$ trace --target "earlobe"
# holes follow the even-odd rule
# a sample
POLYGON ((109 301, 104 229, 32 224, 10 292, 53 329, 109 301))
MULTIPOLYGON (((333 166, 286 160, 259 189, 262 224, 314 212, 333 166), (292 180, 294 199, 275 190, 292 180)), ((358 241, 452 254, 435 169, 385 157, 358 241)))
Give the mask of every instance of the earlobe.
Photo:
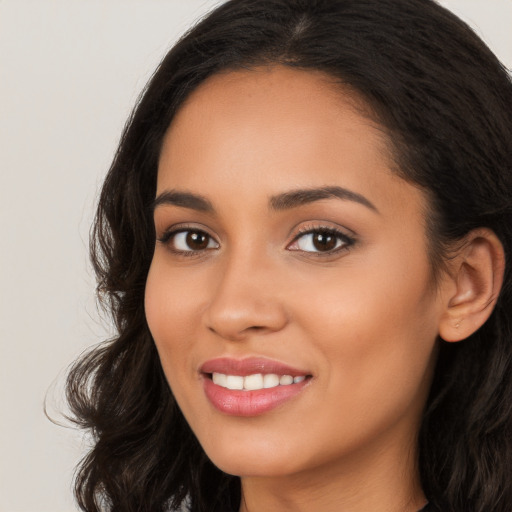
POLYGON ((445 299, 445 309, 442 316, 439 328, 439 334, 442 339, 449 342, 460 341, 470 336, 484 324, 491 314, 500 292, 503 281, 505 262, 504 249, 499 239, 492 230, 485 228, 480 228, 472 231, 465 237, 464 243, 450 262, 450 276, 451 284, 448 295, 445 299))

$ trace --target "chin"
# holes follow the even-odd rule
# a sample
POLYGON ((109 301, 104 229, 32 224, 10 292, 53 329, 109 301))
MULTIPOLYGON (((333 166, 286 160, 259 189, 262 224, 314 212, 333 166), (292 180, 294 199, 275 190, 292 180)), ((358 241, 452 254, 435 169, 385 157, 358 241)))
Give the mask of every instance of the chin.
POLYGON ((207 455, 215 466, 225 473, 241 477, 277 477, 295 473, 301 468, 297 467, 296 453, 295 460, 284 450, 280 451, 266 449, 262 447, 258 447, 250 446, 250 443, 243 443, 242 446, 237 443, 231 443, 229 447, 224 447, 218 445, 211 450, 205 450, 207 455))
POLYGON ((250 459, 241 460, 239 457, 234 459, 227 460, 224 456, 221 460, 211 459, 215 466, 225 473, 236 476, 243 477, 277 477, 289 475, 294 473, 293 469, 288 467, 281 461, 274 461, 263 458, 254 457, 250 459))

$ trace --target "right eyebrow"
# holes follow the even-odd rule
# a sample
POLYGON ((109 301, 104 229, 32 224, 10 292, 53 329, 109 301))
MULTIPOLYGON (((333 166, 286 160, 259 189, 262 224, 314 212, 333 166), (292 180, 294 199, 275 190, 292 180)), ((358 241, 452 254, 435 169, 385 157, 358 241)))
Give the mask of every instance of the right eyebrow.
POLYGON ((171 190, 169 191, 165 191, 158 195, 152 203, 150 209, 154 212, 157 207, 164 205, 172 205, 191 209, 203 212, 213 212, 214 210, 212 203, 202 196, 188 192, 176 191, 171 190))

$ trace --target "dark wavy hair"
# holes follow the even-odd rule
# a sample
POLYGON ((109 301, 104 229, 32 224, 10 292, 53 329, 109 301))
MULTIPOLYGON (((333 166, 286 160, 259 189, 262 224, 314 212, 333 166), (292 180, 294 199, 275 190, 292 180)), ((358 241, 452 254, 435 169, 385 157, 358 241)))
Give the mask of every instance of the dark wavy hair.
POLYGON ((430 199, 429 228, 433 266, 442 264, 446 246, 477 227, 488 227, 498 235, 506 254, 505 281, 495 309, 484 326, 462 343, 439 342, 439 357, 419 436, 420 471, 424 492, 434 507, 445 512, 511 512, 512 503, 512 83, 506 69, 464 22, 431 0, 228 0, 192 28, 166 55, 147 86, 128 121, 117 152, 102 189, 91 239, 92 262, 97 275, 99 296, 115 321, 118 335, 88 352, 70 369, 67 394, 75 422, 92 432, 94 445, 77 470, 74 490, 82 511, 159 512, 176 508, 184 501, 192 512, 237 511, 240 503, 240 478, 222 473, 207 458, 177 406, 165 378, 144 314, 144 289, 156 239, 150 205, 155 197, 157 168, 162 140, 180 105, 197 86, 214 73, 264 65, 282 65, 305 70, 321 70, 359 94, 388 135, 398 175, 422 188, 430 199))

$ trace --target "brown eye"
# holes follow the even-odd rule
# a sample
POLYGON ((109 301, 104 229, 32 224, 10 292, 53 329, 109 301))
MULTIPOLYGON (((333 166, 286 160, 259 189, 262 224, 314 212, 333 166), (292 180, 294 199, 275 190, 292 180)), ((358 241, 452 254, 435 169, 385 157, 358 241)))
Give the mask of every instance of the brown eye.
POLYGON ((208 234, 206 232, 199 230, 184 230, 173 233, 169 236, 169 243, 171 246, 173 251, 181 253, 187 253, 219 248, 218 243, 208 234))
POLYGON ((316 250, 322 252, 331 250, 336 248, 338 242, 338 238, 334 234, 325 232, 312 233, 312 244, 316 250))
POLYGON ((290 250, 299 251, 307 253, 314 253, 318 254, 333 253, 340 249, 347 248, 353 244, 354 240, 346 235, 336 230, 326 229, 314 229, 298 235, 295 241, 287 248, 290 250))
POLYGON ((206 233, 200 232, 194 232, 190 231, 186 233, 186 243, 189 248, 193 250, 203 250, 208 247, 209 237, 206 233))

